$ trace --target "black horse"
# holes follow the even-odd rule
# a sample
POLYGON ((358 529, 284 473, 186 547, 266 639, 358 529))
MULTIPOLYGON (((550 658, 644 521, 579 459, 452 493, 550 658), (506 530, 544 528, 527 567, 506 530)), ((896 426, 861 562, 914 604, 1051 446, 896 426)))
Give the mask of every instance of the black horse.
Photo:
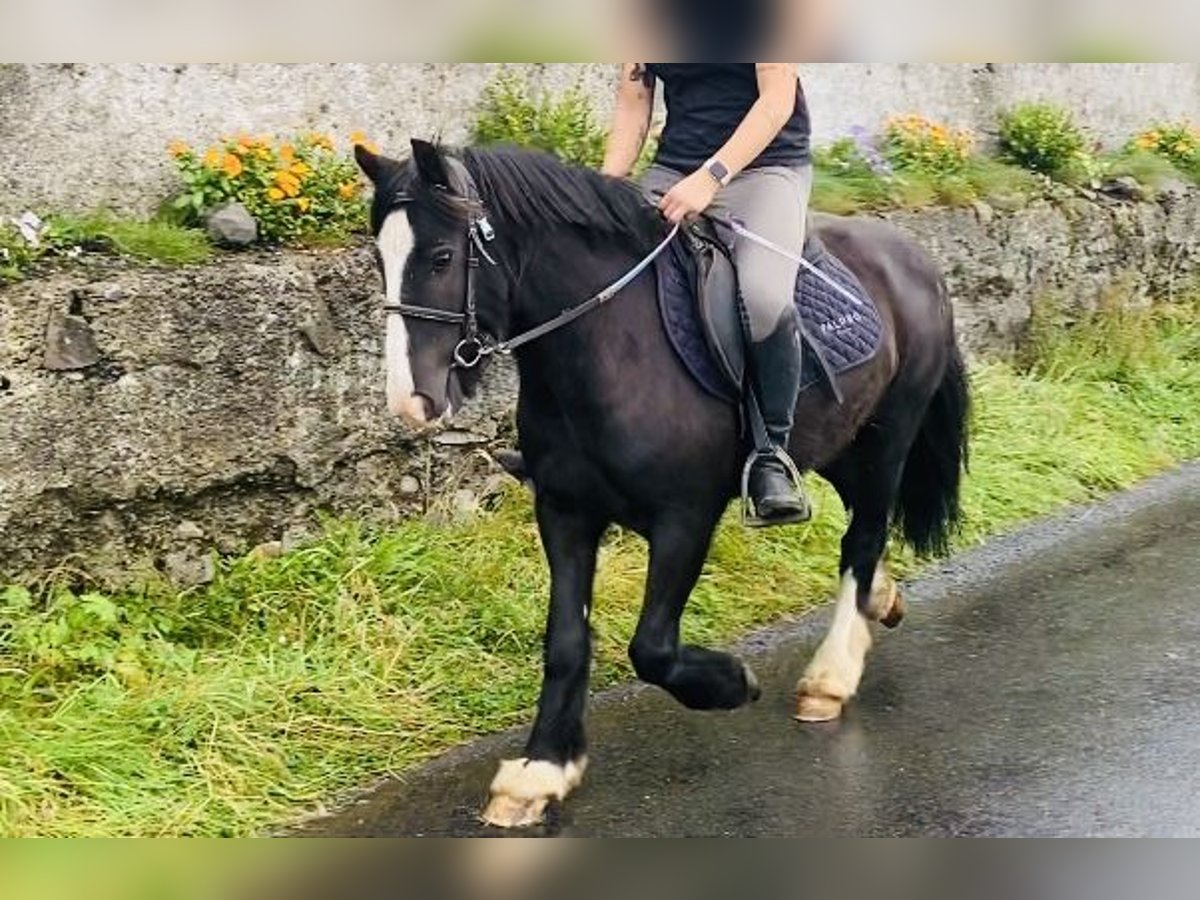
MULTIPOLYGON (((526 344, 516 352, 520 381, 517 423, 552 581, 542 691, 524 759, 502 761, 484 818, 497 826, 521 826, 539 821, 548 802, 564 798, 581 780, 586 763, 583 721, 590 661, 589 617, 599 541, 612 522, 645 536, 650 548, 645 604, 629 651, 636 673, 693 709, 733 709, 758 697, 751 672, 729 653, 680 643, 680 616, 700 574, 716 525, 737 491, 748 444, 740 435, 738 410, 702 391, 678 361, 661 324, 652 274, 642 274, 608 304, 526 344)), ((358 148, 357 161, 376 187, 371 215, 387 296, 387 389, 390 409, 421 425, 449 416, 478 383, 480 349, 543 325, 631 270, 666 234, 666 225, 633 184, 563 164, 548 155, 515 149, 469 149, 453 154, 414 140, 412 160, 395 161, 358 148)), ((838 380, 845 403, 837 404, 821 389, 801 394, 790 451, 799 467, 815 470, 832 483, 853 518, 841 545, 841 587, 831 627, 798 685, 797 718, 804 721, 833 720, 856 692, 871 639, 869 622, 897 625, 904 610, 882 562, 890 523, 919 553, 942 551, 958 516, 958 490, 967 455, 968 388, 946 291, 936 267, 911 241, 883 222, 818 217, 813 225, 826 246, 854 272, 878 304, 886 334, 880 353, 838 380)))

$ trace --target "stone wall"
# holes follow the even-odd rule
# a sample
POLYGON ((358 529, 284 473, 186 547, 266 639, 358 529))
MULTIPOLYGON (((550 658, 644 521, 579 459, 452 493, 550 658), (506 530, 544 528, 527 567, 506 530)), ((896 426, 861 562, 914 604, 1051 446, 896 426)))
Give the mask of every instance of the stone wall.
MULTIPOLYGON (((314 129, 343 135, 362 128, 393 152, 403 151, 409 137, 441 135, 449 142, 464 140, 479 93, 498 68, 492 64, 10 64, 0 65, 0 215, 24 211, 86 211, 100 206, 142 212, 152 210, 175 185, 165 147, 175 137, 201 145, 222 134, 240 131, 286 133, 314 129)), ((1048 99, 1069 106, 1099 139, 1116 145, 1153 118, 1200 117, 1200 64, 1044 64, 863 64, 807 65, 801 67, 818 143, 845 135, 854 125, 873 127, 897 112, 920 112, 986 133, 993 128, 997 110, 1024 99, 1048 99)), ((523 66, 535 84, 560 89, 579 79, 605 119, 611 106, 615 67, 603 64, 540 64, 523 66)))
MULTIPOLYGON (((506 433, 516 386, 513 369, 501 366, 455 428, 434 442, 418 441, 385 417, 380 373, 382 320, 370 250, 363 247, 341 252, 232 254, 204 267, 161 270, 96 259, 0 290, 0 577, 11 578, 59 566, 90 571, 106 581, 124 581, 154 567, 184 581, 204 580, 212 549, 236 554, 264 542, 291 542, 311 530, 320 511, 386 521, 439 504, 470 508, 496 483, 496 470, 481 449, 506 433)), ((1189 290, 1200 270, 1200 191, 1173 190, 1149 204, 1076 196, 1007 213, 984 207, 897 214, 891 218, 929 249, 946 272, 964 341, 970 349, 1010 350, 1020 339, 1036 299, 1053 294, 1071 306, 1092 306, 1104 292, 1117 289, 1134 302, 1189 290)))

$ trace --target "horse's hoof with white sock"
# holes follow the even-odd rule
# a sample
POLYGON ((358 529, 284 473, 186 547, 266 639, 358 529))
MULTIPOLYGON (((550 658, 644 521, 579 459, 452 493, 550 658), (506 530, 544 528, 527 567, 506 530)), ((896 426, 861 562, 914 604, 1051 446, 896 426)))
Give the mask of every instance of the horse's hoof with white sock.
POLYGON ((523 759, 503 760, 490 788, 491 799, 480 817, 486 824, 501 828, 521 828, 539 824, 543 821, 546 808, 552 800, 562 801, 581 782, 587 766, 587 756, 560 766, 548 761, 523 759))

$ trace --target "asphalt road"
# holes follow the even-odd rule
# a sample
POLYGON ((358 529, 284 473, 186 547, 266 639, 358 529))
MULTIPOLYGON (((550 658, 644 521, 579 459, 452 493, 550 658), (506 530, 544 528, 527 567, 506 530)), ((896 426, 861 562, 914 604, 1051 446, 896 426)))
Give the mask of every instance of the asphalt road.
MULTIPOLYGON (((584 836, 738 836, 1200 835, 1200 465, 1194 463, 1102 504, 1082 508, 973 550, 905 588, 910 614, 898 631, 879 635, 858 697, 838 724, 800 725, 790 719, 793 687, 823 632, 828 610, 752 637, 740 647, 763 683, 764 699, 749 709, 723 714, 693 714, 653 689, 628 688, 594 698, 590 720, 592 765, 582 788, 536 833, 584 836)), ((397 783, 386 783, 332 817, 308 824, 302 833, 328 835, 457 835, 494 833, 475 822, 498 758, 519 748, 520 735, 507 734, 457 750, 397 783)))

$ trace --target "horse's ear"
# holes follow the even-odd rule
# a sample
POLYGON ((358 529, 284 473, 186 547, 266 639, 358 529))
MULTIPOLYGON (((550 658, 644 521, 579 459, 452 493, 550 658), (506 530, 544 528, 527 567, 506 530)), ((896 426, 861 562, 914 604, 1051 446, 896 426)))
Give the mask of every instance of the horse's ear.
POLYGON ((385 171, 387 162, 386 158, 371 151, 360 142, 354 146, 354 156, 360 168, 372 183, 378 183, 385 171))
POLYGON ((441 152, 435 144, 419 139, 413 139, 411 143, 413 152, 413 158, 420 178, 428 185, 449 189, 450 185, 449 172, 441 152))

